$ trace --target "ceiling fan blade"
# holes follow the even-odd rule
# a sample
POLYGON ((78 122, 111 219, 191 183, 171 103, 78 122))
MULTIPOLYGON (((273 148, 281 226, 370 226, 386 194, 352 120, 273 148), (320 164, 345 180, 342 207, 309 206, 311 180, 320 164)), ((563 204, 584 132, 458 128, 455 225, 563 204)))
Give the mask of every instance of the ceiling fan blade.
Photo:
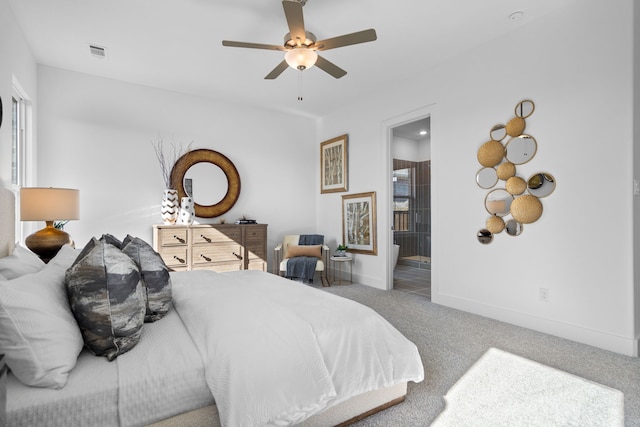
POLYGON ((287 50, 283 46, 255 43, 241 42, 224 40, 221 42, 223 46, 259 49, 274 50, 283 51, 287 50))
POLYGON ((331 75, 337 79, 342 77, 347 74, 347 72, 331 62, 320 56, 318 56, 315 66, 316 66, 331 75))
POLYGON ((274 79, 276 78, 283 72, 288 68, 288 63, 284 60, 279 64, 266 76, 265 75, 265 79, 274 79))
POLYGON ((302 8, 303 8, 302 4, 296 1, 288 0, 283 0, 282 2, 286 19, 289 27, 291 39, 299 44, 304 43, 306 39, 306 35, 302 8))
POLYGON ((374 41, 378 38, 374 29, 369 29, 327 39, 315 42, 315 45, 320 46, 316 49, 322 51, 340 47, 367 42, 374 41))

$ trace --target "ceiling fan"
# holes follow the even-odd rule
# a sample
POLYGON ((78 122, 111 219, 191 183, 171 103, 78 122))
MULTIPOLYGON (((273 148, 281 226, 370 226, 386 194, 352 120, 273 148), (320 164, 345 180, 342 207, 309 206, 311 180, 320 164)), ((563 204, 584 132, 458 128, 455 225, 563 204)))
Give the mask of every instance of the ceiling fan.
POLYGON ((266 75, 264 79, 275 79, 289 66, 302 71, 315 65, 335 78, 340 78, 347 74, 346 71, 319 55, 315 51, 324 51, 332 49, 376 40, 377 36, 374 28, 317 41, 314 34, 305 30, 303 13, 302 9, 307 0, 283 0, 282 2, 289 31, 284 37, 284 42, 283 46, 223 40, 222 46, 285 51, 285 59, 266 75))

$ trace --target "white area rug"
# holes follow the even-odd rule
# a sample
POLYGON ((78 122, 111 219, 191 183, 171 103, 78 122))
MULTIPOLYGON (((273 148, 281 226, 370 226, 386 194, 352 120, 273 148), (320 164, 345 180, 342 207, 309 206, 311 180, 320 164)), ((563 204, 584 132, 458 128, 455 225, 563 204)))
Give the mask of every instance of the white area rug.
POLYGON ((620 391, 491 347, 449 391, 445 396, 446 408, 433 423, 432 427, 495 426, 577 426, 581 427, 594 426, 624 426, 624 395, 620 391))

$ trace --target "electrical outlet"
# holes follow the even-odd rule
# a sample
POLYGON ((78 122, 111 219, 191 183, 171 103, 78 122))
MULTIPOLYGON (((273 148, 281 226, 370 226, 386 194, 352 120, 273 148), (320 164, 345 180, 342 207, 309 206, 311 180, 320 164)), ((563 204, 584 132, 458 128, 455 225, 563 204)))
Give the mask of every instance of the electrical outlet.
POLYGON ((540 288, 539 291, 539 297, 540 301, 544 302, 548 302, 549 300, 549 289, 547 288, 540 288))

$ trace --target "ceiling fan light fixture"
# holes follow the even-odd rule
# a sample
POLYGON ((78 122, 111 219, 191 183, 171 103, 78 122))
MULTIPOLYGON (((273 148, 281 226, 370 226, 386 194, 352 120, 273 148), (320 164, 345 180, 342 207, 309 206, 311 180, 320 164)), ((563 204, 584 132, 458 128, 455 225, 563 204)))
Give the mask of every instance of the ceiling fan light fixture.
POLYGON ((316 62, 318 58, 317 53, 313 50, 306 48, 295 48, 286 52, 285 59, 288 65, 292 68, 299 70, 304 70, 312 67, 316 62))

